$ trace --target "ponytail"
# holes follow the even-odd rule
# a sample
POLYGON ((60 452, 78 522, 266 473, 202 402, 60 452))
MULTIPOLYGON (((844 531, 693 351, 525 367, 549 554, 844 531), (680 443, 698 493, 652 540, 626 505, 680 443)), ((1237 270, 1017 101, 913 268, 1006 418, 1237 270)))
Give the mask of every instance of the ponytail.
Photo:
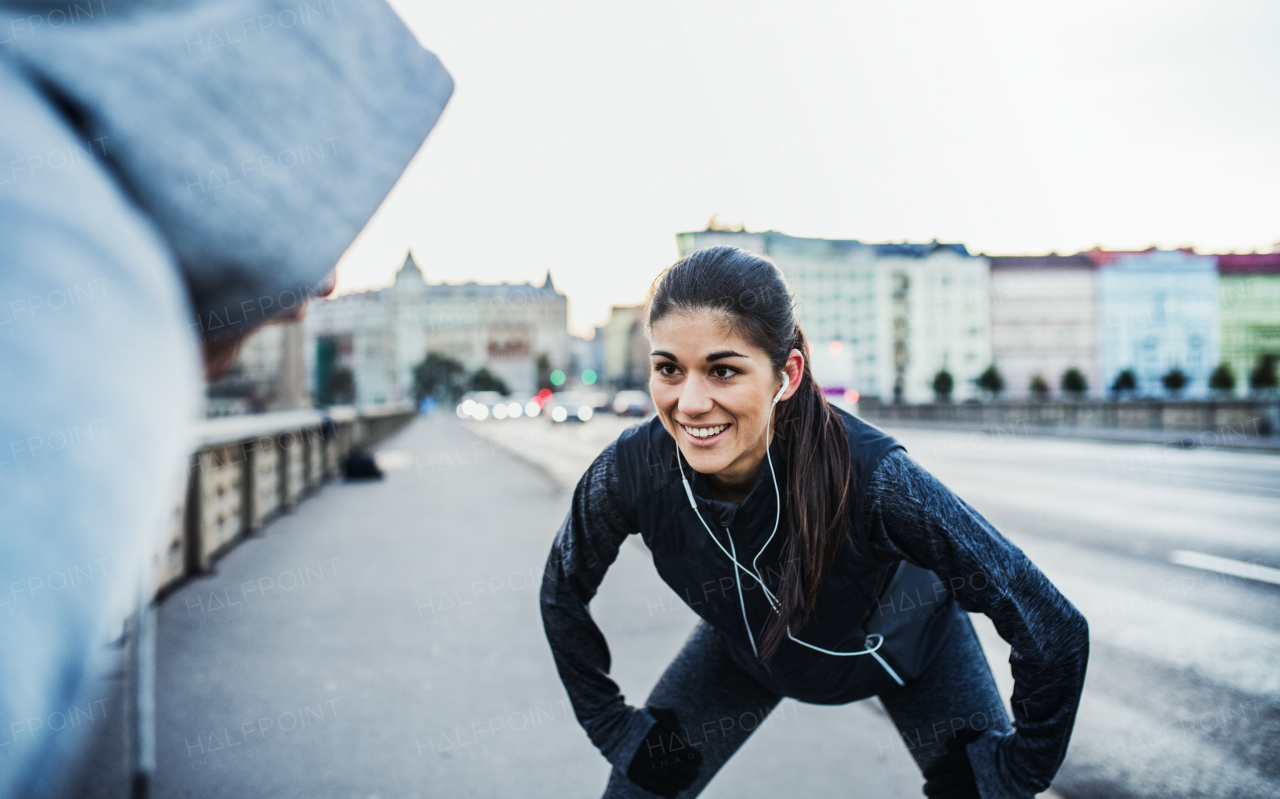
POLYGON ((775 424, 789 465, 787 493, 789 533, 782 549, 782 582, 777 594, 781 608, 765 628, 761 648, 761 657, 768 661, 786 637, 788 629, 799 631, 809 619, 817 599, 819 584, 834 562, 849 528, 849 481, 851 466, 846 432, 843 424, 813 378, 806 340, 798 324, 789 347, 803 353, 804 364, 798 390, 785 403, 779 403, 775 424))

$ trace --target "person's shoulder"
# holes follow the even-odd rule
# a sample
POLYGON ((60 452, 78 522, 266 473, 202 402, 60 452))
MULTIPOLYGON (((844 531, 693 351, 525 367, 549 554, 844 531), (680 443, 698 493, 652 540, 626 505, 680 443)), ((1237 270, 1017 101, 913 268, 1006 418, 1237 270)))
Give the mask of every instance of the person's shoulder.
POLYGON ((670 438, 663 426, 659 417, 655 415, 647 419, 638 422, 625 429, 617 438, 614 443, 620 453, 644 452, 651 450, 663 448, 664 440, 669 442, 670 438))
POLYGON ((905 451, 905 447, 891 435, 872 424, 840 408, 832 406, 833 410, 844 426, 849 445, 852 475, 858 487, 865 490, 877 469, 887 456, 896 451, 905 451))
POLYGON ((620 482, 625 496, 633 503, 678 478, 674 442, 657 415, 625 429, 613 443, 620 482))
POLYGON ((905 447, 890 434, 876 426, 840 408, 833 405, 832 410, 840 419, 844 427, 850 444, 851 450, 856 449, 869 450, 877 454, 877 460, 888 452, 899 449, 905 450, 905 447))

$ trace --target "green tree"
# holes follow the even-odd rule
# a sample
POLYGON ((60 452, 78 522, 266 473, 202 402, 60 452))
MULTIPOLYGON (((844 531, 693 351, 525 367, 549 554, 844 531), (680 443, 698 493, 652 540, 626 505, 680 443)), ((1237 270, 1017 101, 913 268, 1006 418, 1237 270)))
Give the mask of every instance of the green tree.
POLYGON ((456 402, 464 391, 464 383, 465 369, 461 363, 455 359, 439 353, 429 352, 421 363, 414 370, 414 393, 418 404, 427 396, 435 396, 438 400, 456 402))
POLYGON ((1040 374, 1036 374, 1031 377, 1029 384, 1029 389, 1034 398, 1038 400, 1043 400, 1047 398, 1050 389, 1047 383, 1040 374))
POLYGON ((493 374, 486 367, 481 367, 471 376, 469 388, 474 391, 495 391, 504 395, 510 394, 510 391, 506 383, 499 377, 493 374))
POLYGON ((995 364, 991 364, 977 379, 977 383, 978 387, 994 396, 998 396, 1004 390, 1004 380, 995 364))
POLYGON ((1234 392, 1236 381, 1236 377, 1233 370, 1228 363, 1222 361, 1211 374, 1209 378, 1209 387, 1215 391, 1219 392, 1228 393, 1234 392))
POLYGON ((1250 375, 1250 387, 1256 391, 1275 390, 1280 384, 1280 375, 1278 375, 1277 363, 1280 358, 1274 354, 1264 354, 1259 356, 1258 363, 1250 375))
POLYGON ((1188 376, 1178 367, 1174 367, 1160 379, 1166 390, 1175 395, 1184 389, 1189 382, 1188 376))
POLYGON ((1118 374, 1112 386, 1112 390, 1116 395, 1126 392, 1134 392, 1137 388, 1137 380, 1135 372, 1131 369, 1125 369, 1118 374))
POLYGON ((951 374, 944 368, 937 373, 933 379, 932 386, 934 392, 940 402, 949 402, 951 393, 954 386, 954 380, 951 374))
POLYGON ((1062 376, 1060 384, 1061 390, 1077 399, 1081 398, 1088 390, 1088 385, 1087 380, 1082 372, 1077 367, 1071 367, 1066 370, 1062 376))

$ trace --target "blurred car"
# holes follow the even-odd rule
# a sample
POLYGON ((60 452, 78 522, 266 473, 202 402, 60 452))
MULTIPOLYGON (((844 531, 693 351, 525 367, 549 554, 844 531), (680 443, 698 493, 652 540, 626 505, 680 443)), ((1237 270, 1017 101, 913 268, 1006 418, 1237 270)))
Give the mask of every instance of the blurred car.
POLYGON ((621 416, 645 416, 653 411, 652 402, 647 392, 638 390, 625 390, 617 393, 612 404, 612 409, 615 414, 621 416))
POLYGON ((594 391, 585 394, 585 402, 590 405, 595 412, 608 412, 611 408, 611 403, 608 393, 601 391, 594 391))
POLYGON ((553 423, 576 422, 585 422, 590 420, 594 414, 591 397, 573 392, 556 393, 544 404, 543 411, 553 423))
POLYGON ((457 415, 461 418, 469 418, 477 420, 483 420, 491 417, 497 419, 517 418, 525 414, 526 410, 524 404, 510 399, 494 391, 481 391, 465 393, 462 401, 457 408, 457 415))

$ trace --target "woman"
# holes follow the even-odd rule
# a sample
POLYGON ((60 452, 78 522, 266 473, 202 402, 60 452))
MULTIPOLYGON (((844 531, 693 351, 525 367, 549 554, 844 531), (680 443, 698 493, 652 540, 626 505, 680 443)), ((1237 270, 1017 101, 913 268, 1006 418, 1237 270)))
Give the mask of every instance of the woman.
POLYGON ((908 457, 890 436, 827 403, 805 360, 806 346, 784 278, 770 260, 728 246, 694 252, 658 276, 649 298, 650 388, 658 416, 627 431, 601 453, 580 481, 548 561, 541 597, 545 628, 562 679, 581 725, 614 768, 605 797, 695 797, 782 697, 836 705, 878 695, 924 774, 926 797, 1023 799, 1046 789, 1065 756, 1084 680, 1088 646, 1086 621, 1018 549, 908 457), (660 575, 703 619, 641 708, 629 707, 608 675, 609 649, 586 608, 627 534, 641 533, 660 575), (960 610, 986 613, 1012 648, 1014 725, 1010 723, 970 621, 960 610))

